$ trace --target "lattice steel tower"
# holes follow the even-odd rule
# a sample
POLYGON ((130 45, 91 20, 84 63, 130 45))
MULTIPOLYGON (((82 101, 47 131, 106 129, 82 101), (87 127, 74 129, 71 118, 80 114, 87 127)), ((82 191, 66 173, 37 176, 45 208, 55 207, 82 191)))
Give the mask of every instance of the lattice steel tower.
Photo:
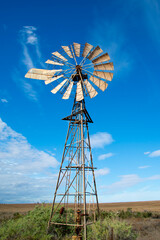
POLYGON ((87 239, 87 225, 92 224, 96 219, 96 211, 98 215, 99 209, 97 191, 92 156, 88 125, 88 124, 93 122, 85 106, 85 97, 89 95, 91 99, 98 94, 99 89, 105 91, 108 85, 107 81, 112 81, 113 75, 113 63, 108 61, 111 59, 107 53, 102 54, 102 50, 99 46, 95 47, 87 43, 84 46, 74 42, 73 45, 67 46, 62 46, 60 51, 52 53, 52 59, 45 61, 48 65, 49 69, 39 69, 33 68, 29 70, 25 77, 34 79, 43 80, 48 84, 54 85, 54 88, 50 91, 55 94, 59 91, 63 94, 63 99, 69 99, 70 95, 74 97, 74 101, 71 115, 70 115, 62 119, 69 121, 69 125, 60 168, 54 196, 52 208, 48 226, 49 228, 51 224, 71 226, 75 227, 76 235, 71 238, 74 239, 83 239, 87 239), (58 223, 55 216, 58 210, 61 217, 60 216, 58 223), (57 85, 57 81, 60 83, 57 85))

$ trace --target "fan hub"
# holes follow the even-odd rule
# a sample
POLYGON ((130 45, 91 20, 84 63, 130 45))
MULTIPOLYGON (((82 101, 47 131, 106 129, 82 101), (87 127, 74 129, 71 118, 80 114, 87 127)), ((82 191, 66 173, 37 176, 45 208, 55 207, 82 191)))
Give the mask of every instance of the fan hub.
POLYGON ((82 67, 80 65, 76 65, 76 68, 77 72, 82 71, 82 67))
POLYGON ((87 74, 83 74, 82 71, 82 67, 80 65, 76 65, 76 74, 72 74, 72 80, 75 82, 77 82, 81 80, 81 77, 84 81, 84 79, 88 79, 88 78, 87 74))

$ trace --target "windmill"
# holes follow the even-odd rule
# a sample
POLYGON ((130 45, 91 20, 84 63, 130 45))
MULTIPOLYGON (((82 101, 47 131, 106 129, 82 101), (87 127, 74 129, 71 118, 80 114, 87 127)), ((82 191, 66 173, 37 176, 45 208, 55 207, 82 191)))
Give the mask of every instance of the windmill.
POLYGON ((82 232, 85 240, 87 239, 87 226, 93 223, 96 219, 96 212, 99 213, 99 208, 98 199, 93 162, 90 141, 88 123, 93 123, 93 122, 85 106, 85 99, 88 95, 91 99, 96 96, 100 90, 105 91, 108 86, 108 81, 111 81, 113 77, 113 64, 110 60, 108 53, 103 53, 103 50, 99 46, 95 47, 90 44, 86 43, 83 46, 78 43, 74 43, 69 46, 62 46, 60 50, 52 53, 51 59, 47 60, 48 69, 39 69, 33 68, 29 70, 25 77, 39 80, 43 80, 46 84, 50 84, 54 87, 51 91, 54 95, 58 92, 62 93, 62 99, 68 99, 73 96, 74 100, 71 115, 68 116, 62 119, 70 122, 69 124, 60 168, 54 195, 51 213, 48 225, 49 227, 53 224, 56 225, 71 226, 75 227, 76 236, 73 236, 72 239, 82 239, 82 232), (62 216, 58 222, 54 217, 58 210, 61 216, 62 216), (94 216, 94 220, 90 221, 90 215, 94 216))

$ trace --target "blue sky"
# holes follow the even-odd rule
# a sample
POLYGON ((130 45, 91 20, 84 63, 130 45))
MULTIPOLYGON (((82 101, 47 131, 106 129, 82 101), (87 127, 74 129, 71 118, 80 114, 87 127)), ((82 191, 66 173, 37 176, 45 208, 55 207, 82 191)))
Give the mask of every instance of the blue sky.
POLYGON ((94 165, 97 169, 96 178, 100 202, 112 202, 150 200, 160 200, 160 129, 159 125, 160 119, 160 84, 159 80, 160 36, 160 2, 156 0, 146 0, 84 1, 79 2, 71 1, 29 1, 25 2, 21 1, 2 2, 0 13, 0 51, 1 71, 0 104, 0 203, 37 202, 51 202, 53 195, 68 125, 62 118, 70 114, 73 100, 62 100, 60 94, 53 95, 49 86, 45 86, 42 82, 24 78, 27 71, 32 67, 40 68, 47 67, 44 62, 50 58, 52 52, 60 49, 61 45, 67 45, 76 42, 83 44, 87 42, 95 46, 99 45, 104 51, 108 52, 115 66, 114 77, 107 90, 91 100, 87 98, 86 103, 87 108, 95 124, 90 124, 90 132, 93 151, 94 165))

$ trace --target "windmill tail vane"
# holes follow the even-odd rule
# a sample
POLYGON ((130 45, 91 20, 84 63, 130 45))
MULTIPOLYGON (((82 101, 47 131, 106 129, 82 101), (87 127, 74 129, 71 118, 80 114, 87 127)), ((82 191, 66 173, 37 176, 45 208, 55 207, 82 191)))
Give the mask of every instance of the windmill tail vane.
POLYGON ((108 88, 108 81, 112 81, 114 68, 109 56, 108 53, 103 53, 103 50, 99 46, 95 47, 90 44, 86 43, 83 46, 78 43, 74 43, 69 46, 62 46, 60 50, 52 53, 51 59, 46 61, 48 68, 46 69, 31 68, 24 77, 39 80, 43 80, 47 85, 49 84, 54 88, 50 91, 54 94, 58 92, 62 93, 62 99, 69 99, 70 97, 74 97, 74 101, 71 114, 63 119, 69 122, 69 124, 60 167, 56 186, 53 201, 52 208, 48 225, 48 229, 52 226, 56 225, 67 226, 71 226, 75 228, 75 235, 71 239, 87 239, 87 226, 96 221, 96 216, 99 212, 99 208, 97 190, 95 176, 95 170, 93 163, 88 123, 93 123, 93 122, 85 106, 85 97, 89 96, 91 98, 95 97, 98 94, 99 90, 104 91, 108 88), (59 221, 56 220, 57 213, 61 216, 59 221))

